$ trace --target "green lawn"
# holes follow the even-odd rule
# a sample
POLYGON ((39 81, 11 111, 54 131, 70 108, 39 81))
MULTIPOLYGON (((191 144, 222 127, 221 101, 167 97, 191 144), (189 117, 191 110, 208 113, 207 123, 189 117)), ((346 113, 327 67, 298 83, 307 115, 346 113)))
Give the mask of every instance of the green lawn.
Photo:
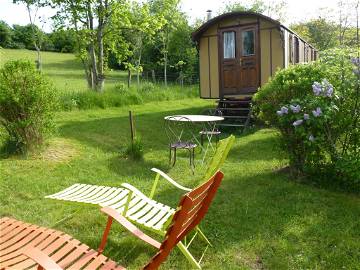
MULTIPOLYGON (((42 71, 51 78, 58 90, 62 92, 73 92, 82 91, 87 89, 87 85, 82 65, 80 61, 73 54, 65 53, 45 52, 41 52, 42 62, 42 71)), ((7 60, 27 59, 33 62, 37 59, 36 51, 7 49, 0 49, 0 66, 4 64, 7 60)), ((126 80, 126 73, 121 71, 108 71, 106 80, 105 89, 112 89, 116 83, 126 80)))
MULTIPOLYGON (((204 269, 360 269, 360 199, 356 196, 320 189, 295 182, 279 171, 287 165, 287 161, 279 149, 277 132, 270 129, 263 129, 238 137, 223 169, 226 176, 209 212, 202 224, 203 230, 214 244, 214 248, 209 248, 203 260, 204 269)), ((97 207, 83 204, 67 203, 42 198, 77 182, 116 186, 123 182, 128 182, 149 193, 153 177, 150 168, 157 167, 164 170, 184 185, 195 187, 199 182, 203 168, 198 164, 195 176, 191 175, 187 158, 180 158, 174 168, 168 168, 168 154, 162 119, 165 115, 185 113, 197 113, 209 104, 197 98, 178 101, 170 101, 113 109, 69 112, 57 114, 58 132, 40 159, 22 159, 14 158, 0 160, 0 216, 10 216, 29 222, 65 231, 94 248, 98 246, 106 220, 97 207), (129 140, 129 133, 127 113, 130 108, 135 112, 137 129, 141 133, 145 146, 145 161, 136 162, 123 158, 120 154, 129 140)), ((140 269, 156 251, 134 238, 117 225, 112 230, 105 254, 131 269, 140 269)), ((177 203, 181 194, 163 182, 157 198, 174 207, 177 203)), ((174 250, 162 269, 188 269, 189 265, 178 250, 174 250)))

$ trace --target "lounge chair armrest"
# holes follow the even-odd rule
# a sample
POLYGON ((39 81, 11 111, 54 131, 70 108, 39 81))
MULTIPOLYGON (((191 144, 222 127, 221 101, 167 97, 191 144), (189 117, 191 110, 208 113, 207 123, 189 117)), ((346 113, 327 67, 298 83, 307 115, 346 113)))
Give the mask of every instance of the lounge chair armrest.
POLYGON ((39 249, 35 247, 28 247, 30 248, 26 248, 22 253, 27 257, 31 259, 40 265, 43 269, 50 270, 63 270, 57 263, 46 254, 39 249))
POLYGON ((152 198, 155 192, 158 183, 158 179, 160 175, 161 176, 174 186, 181 190, 186 191, 188 192, 192 190, 179 184, 169 176, 167 174, 160 170, 156 168, 152 168, 151 170, 157 174, 157 178, 156 176, 150 195, 150 198, 152 198))
POLYGON ((100 210, 103 212, 114 219, 118 222, 130 232, 137 237, 158 249, 159 249, 161 245, 162 244, 157 241, 144 233, 129 221, 123 216, 118 213, 115 209, 109 207, 105 207, 100 210))

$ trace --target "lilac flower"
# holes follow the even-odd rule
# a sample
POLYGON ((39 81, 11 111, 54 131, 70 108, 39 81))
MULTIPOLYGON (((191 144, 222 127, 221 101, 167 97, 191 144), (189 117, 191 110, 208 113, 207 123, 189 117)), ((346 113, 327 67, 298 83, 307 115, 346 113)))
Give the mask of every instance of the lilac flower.
POLYGON ((327 97, 331 97, 333 94, 334 90, 332 85, 329 85, 328 90, 327 88, 326 95, 327 97))
POLYGON ((315 141, 315 137, 312 135, 310 135, 308 139, 310 140, 308 141, 314 142, 315 141))
POLYGON ((293 121, 293 126, 295 127, 300 125, 304 122, 303 121, 302 119, 298 120, 297 119, 294 123, 293 121))
POLYGON ((360 58, 356 57, 353 57, 351 60, 351 62, 355 65, 360 66, 360 58))
POLYGON ((284 107, 281 107, 281 112, 284 114, 288 114, 288 108, 286 106, 282 106, 284 107))
POLYGON ((278 116, 283 116, 283 112, 282 111, 278 111, 276 112, 278 116))
POLYGON ((312 113, 315 117, 319 117, 322 113, 321 108, 319 107, 317 107, 316 110, 313 110, 312 113))
POLYGON ((290 105, 290 109, 295 113, 296 113, 300 112, 301 108, 300 105, 295 105, 297 106, 290 105))
POLYGON ((314 82, 312 86, 314 94, 317 96, 319 96, 321 94, 322 90, 322 85, 318 82, 314 82))
POLYGON ((305 121, 306 120, 309 120, 310 118, 309 114, 307 114, 305 113, 303 117, 305 121))

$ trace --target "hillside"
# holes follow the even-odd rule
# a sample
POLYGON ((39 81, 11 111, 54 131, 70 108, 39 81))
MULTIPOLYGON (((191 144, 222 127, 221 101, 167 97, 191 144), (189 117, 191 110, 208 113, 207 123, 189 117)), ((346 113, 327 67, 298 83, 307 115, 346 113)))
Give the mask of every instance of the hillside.
MULTIPOLYGON (((81 63, 73 54, 49 52, 41 52, 42 62, 42 71, 49 76, 59 91, 73 92, 82 91, 87 89, 86 81, 84 75, 81 63)), ((0 49, 0 67, 8 60, 23 59, 27 59, 31 61, 36 61, 36 52, 28 50, 0 49)), ((124 72, 116 71, 109 71, 106 83, 106 89, 112 88, 117 82, 126 80, 126 75, 124 72)))

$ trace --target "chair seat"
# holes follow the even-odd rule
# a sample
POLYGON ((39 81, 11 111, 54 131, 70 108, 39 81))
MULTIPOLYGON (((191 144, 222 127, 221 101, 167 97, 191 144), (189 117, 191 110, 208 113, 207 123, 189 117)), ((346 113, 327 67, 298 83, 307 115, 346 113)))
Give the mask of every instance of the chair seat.
POLYGON ((64 269, 84 269, 121 270, 126 269, 115 262, 102 255, 63 232, 22 222, 8 217, 2 217, 0 221, 0 269, 36 269, 37 263, 23 254, 24 250, 30 247, 35 247, 47 255, 64 269))
POLYGON ((182 149, 192 149, 198 146, 197 145, 197 144, 190 142, 178 142, 174 143, 171 143, 170 146, 171 148, 182 149))
POLYGON ((129 206, 125 216, 131 220, 146 227, 156 231, 164 231, 166 223, 175 211, 175 209, 151 199, 150 199, 134 187, 128 184, 124 184, 125 187, 110 187, 82 184, 74 184, 68 188, 53 195, 46 196, 46 198, 69 201, 101 205, 101 207, 110 207, 122 214, 125 208, 125 205, 127 201, 130 190, 133 192, 129 206))

